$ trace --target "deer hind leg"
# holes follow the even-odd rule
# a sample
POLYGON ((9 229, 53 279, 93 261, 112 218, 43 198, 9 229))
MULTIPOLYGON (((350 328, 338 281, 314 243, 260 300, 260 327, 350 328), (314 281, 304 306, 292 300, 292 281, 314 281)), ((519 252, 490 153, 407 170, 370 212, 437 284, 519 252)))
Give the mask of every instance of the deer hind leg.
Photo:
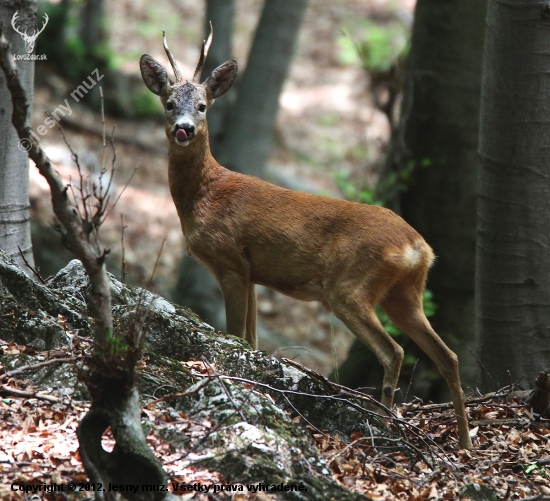
POLYGON ((394 394, 404 355, 403 350, 384 329, 376 315, 374 307, 370 302, 364 301, 349 302, 349 298, 342 302, 333 301, 329 303, 337 317, 349 328, 351 332, 373 352, 383 367, 384 373, 381 403, 389 408, 392 406, 394 394))
POLYGON ((256 321, 257 314, 256 295, 255 284, 250 283, 248 289, 248 300, 246 322, 246 339, 252 348, 257 349, 256 321))
POLYGON ((249 300, 248 298, 249 286, 248 280, 240 274, 233 272, 227 272, 218 280, 221 287, 224 299, 226 314, 226 329, 227 333, 241 338, 245 338, 245 333, 249 300))
POLYGON ((392 321, 412 339, 432 360, 448 384, 457 418, 460 448, 472 448, 465 408, 463 391, 460 383, 458 358, 454 352, 450 350, 433 329, 423 311, 422 296, 424 280, 418 279, 400 281, 394 285, 381 303, 382 307, 392 321))

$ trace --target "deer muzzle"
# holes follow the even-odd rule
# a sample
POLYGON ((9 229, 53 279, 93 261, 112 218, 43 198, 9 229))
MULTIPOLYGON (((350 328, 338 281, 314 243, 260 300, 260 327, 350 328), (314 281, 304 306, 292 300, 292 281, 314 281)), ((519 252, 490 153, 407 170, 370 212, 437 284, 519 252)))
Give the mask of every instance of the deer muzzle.
POLYGON ((186 142, 195 136, 195 126, 188 124, 176 124, 174 128, 174 134, 177 140, 177 142, 184 143, 186 142))

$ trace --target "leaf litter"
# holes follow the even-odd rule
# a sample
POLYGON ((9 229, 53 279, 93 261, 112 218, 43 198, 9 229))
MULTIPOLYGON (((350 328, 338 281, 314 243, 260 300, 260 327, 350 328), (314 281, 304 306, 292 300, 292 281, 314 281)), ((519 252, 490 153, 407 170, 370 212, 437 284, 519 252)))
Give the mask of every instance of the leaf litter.
MULTIPOLYGON (((405 420, 419 432, 406 438, 418 449, 418 457, 412 458, 400 450, 377 445, 361 433, 352 433, 349 442, 336 435, 322 434, 307 425, 322 456, 330 467, 333 479, 353 491, 361 493, 374 500, 404 500, 409 501, 458 499, 489 500, 550 500, 550 420, 540 418, 519 402, 495 398, 468 404, 474 450, 458 450, 454 412, 448 405, 428 405, 418 402, 400 405, 394 408, 397 417, 405 420)), ((61 394, 58 402, 10 395, 1 389, 6 386, 24 390, 33 390, 21 374, 14 378, 6 378, 6 370, 0 365, 0 454, 0 501, 31 499, 22 492, 12 491, 10 487, 14 483, 29 485, 83 483, 89 482, 78 453, 77 427, 90 405, 61 394)), ((144 424, 151 424, 147 442, 161 460, 171 481, 190 483, 223 484, 228 482, 220 473, 191 465, 181 452, 156 433, 164 426, 170 425, 192 442, 203 439, 216 424, 207 419, 199 422, 166 406, 147 405, 141 410, 144 424)), ((83 491, 62 495, 47 494, 33 498, 54 501, 62 499, 85 499, 93 493, 83 491)), ((273 499, 269 496, 254 498, 252 494, 232 494, 217 493, 218 499, 273 499)), ((2 343, 2 351, 6 354, 26 353, 27 349, 14 343, 2 343)), ((197 374, 208 372, 201 361, 189 361, 184 365, 197 374)), ((211 500, 206 494, 177 492, 181 499, 211 500)), ((103 446, 108 452, 114 445, 114 439, 108 429, 103 438, 103 446)), ((60 354, 57 349, 56 357, 69 355, 68 351, 60 354)))

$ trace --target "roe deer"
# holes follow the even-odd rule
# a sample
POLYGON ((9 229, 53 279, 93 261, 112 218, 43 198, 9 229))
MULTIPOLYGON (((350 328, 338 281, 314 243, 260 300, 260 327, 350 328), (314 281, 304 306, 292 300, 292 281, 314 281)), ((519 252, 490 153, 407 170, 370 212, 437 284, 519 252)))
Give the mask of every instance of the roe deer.
POLYGON ((237 62, 231 59, 220 66, 201 84, 200 77, 213 33, 204 43, 192 81, 184 79, 163 37, 164 47, 177 81, 171 86, 165 68, 149 55, 142 55, 140 62, 142 77, 149 90, 160 97, 165 110, 169 165, 169 185, 189 251, 211 271, 221 286, 224 298, 228 333, 245 339, 256 349, 256 307, 255 284, 260 284, 300 300, 319 301, 345 323, 352 332, 375 353, 384 370, 382 403, 390 408, 404 355, 402 349, 383 328, 375 313, 376 304, 380 304, 392 321, 416 342, 433 361, 448 383, 457 417, 460 448, 471 448, 464 397, 459 378, 458 359, 433 330, 423 311, 423 295, 427 274, 434 257, 432 250, 418 233, 400 217, 388 209, 283 189, 254 177, 230 171, 217 163, 210 151, 206 112, 213 102, 229 90, 237 74, 237 62))

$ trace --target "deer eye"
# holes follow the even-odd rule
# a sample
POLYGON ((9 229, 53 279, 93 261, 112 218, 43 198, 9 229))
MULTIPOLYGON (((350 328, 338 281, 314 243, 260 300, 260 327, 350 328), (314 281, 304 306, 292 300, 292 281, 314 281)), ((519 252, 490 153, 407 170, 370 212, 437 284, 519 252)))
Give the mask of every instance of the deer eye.
POLYGON ((166 110, 170 111, 173 110, 173 106, 174 107, 172 102, 167 102, 166 105, 166 110))
POLYGON ((200 104, 198 107, 198 111, 201 112, 201 113, 206 111, 206 105, 204 104, 200 104))

